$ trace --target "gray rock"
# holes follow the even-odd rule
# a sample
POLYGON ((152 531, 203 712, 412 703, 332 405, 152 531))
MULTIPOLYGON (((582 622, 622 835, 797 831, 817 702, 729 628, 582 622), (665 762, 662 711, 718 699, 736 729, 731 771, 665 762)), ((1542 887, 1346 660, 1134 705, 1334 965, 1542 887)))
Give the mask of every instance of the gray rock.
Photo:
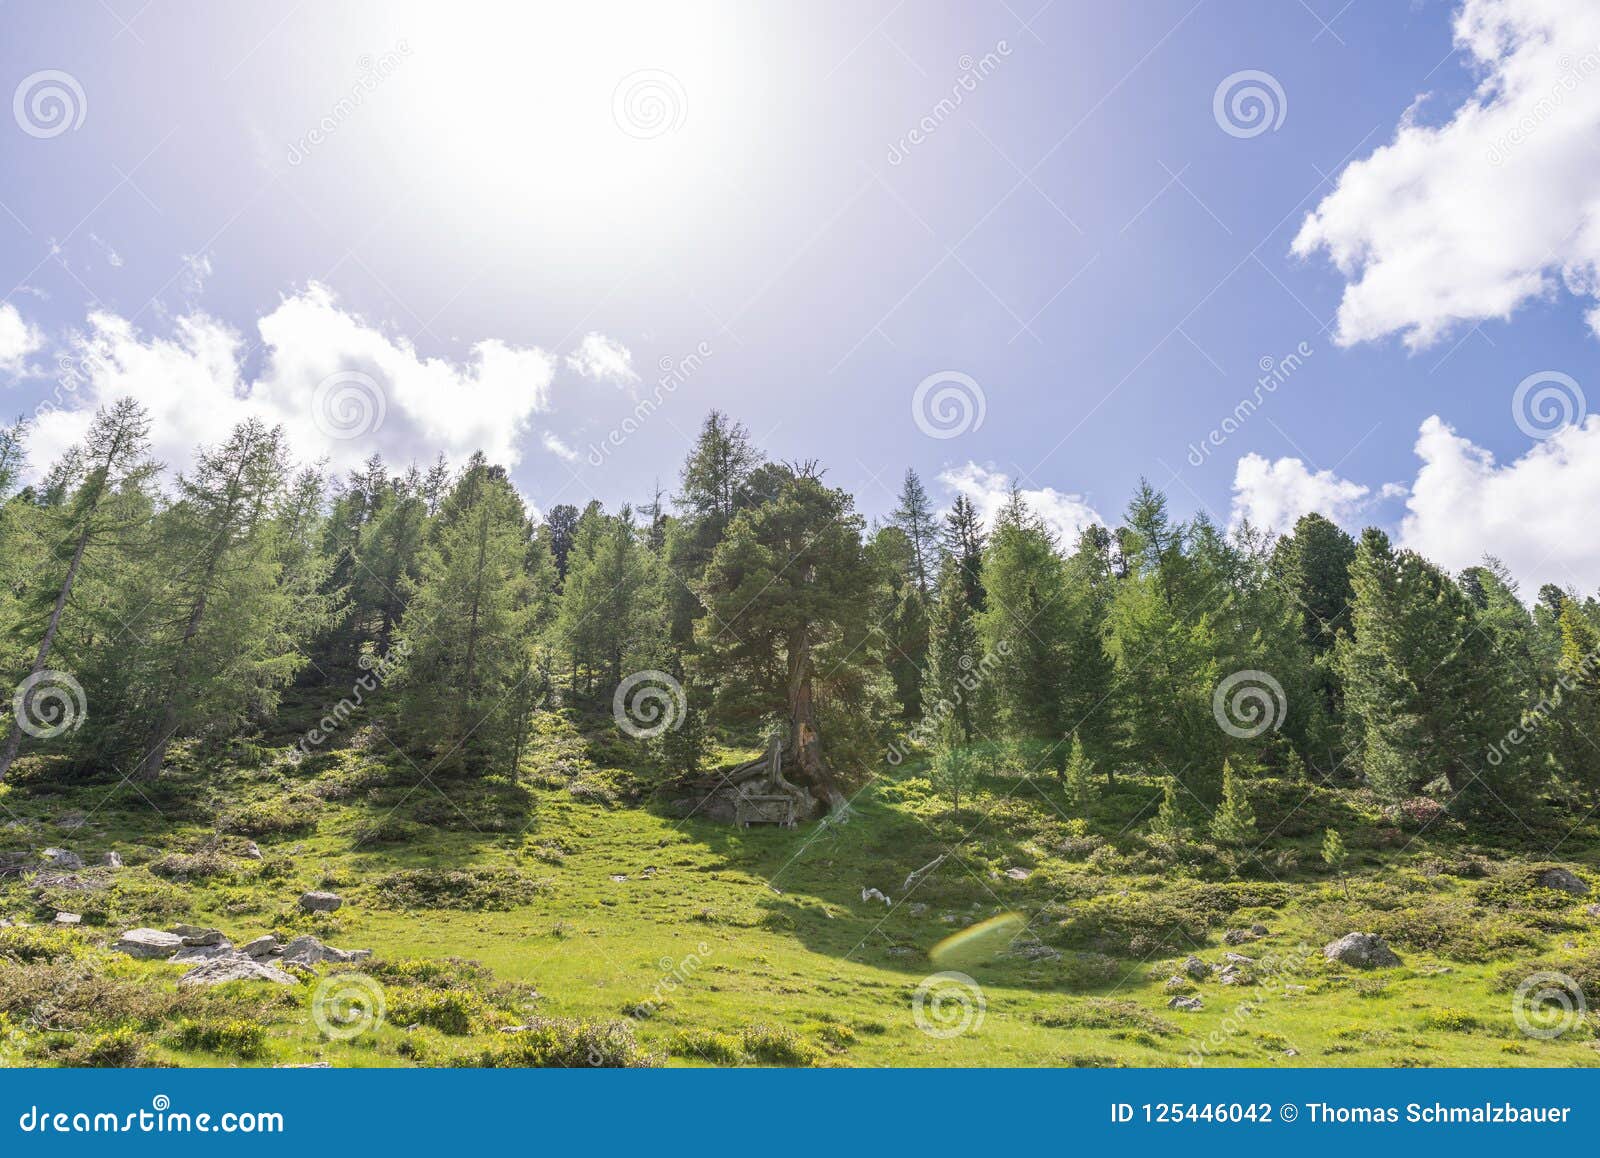
POLYGON ((1187 993, 1194 988, 1193 982, 1187 977, 1180 975, 1174 975, 1166 979, 1164 986, 1164 990, 1169 993, 1187 993))
POLYGON ((215 985, 242 980, 266 981, 286 985, 298 985, 296 978, 278 968, 261 964, 237 952, 198 963, 179 979, 178 985, 215 985))
POLYGON ((887 906, 892 905, 891 899, 876 888, 872 887, 864 887, 861 891, 861 899, 863 902, 874 901, 880 901, 887 906))
POLYGON ((280 942, 275 935, 269 934, 253 940, 239 947, 239 951, 254 959, 260 959, 272 956, 280 950, 280 942))
POLYGON ((1370 933, 1352 932, 1329 944, 1323 950, 1326 959, 1361 968, 1379 968, 1400 966, 1402 962, 1381 937, 1370 933))
POLYGON ((220 944, 191 946, 187 945, 168 959, 172 963, 189 963, 224 958, 230 958, 239 954, 230 944, 224 942, 220 944))
POLYGON ((343 950, 328 946, 315 937, 306 935, 296 938, 283 948, 281 963, 309 966, 326 962, 343 963, 364 960, 372 955, 372 949, 343 950))
POLYGON ((1199 980, 1209 975, 1210 967, 1198 957, 1191 955, 1184 960, 1181 966, 1182 971, 1194 980, 1199 980))
POLYGON ((61 911, 55 914, 54 919, 54 923, 58 925, 69 926, 79 925, 83 919, 80 914, 61 911))
POLYGON ((1231 946, 1246 943, 1254 939, 1254 935, 1246 929, 1232 929, 1225 932, 1223 938, 1224 943, 1231 946))
POLYGON ((1224 954, 1224 960, 1227 964, 1234 965, 1251 965, 1255 963, 1254 958, 1246 955, 1234 952, 1228 952, 1224 954))
POLYGON ((1561 891, 1577 896, 1583 896, 1589 893, 1589 886, 1574 873, 1567 869, 1559 867, 1543 869, 1537 876, 1536 880, 1540 886, 1561 891))
POLYGON ((149 928, 136 928, 123 933, 111 947, 115 951, 121 952, 138 959, 167 959, 184 946, 181 938, 174 934, 149 928))
POLYGON ((1006 869, 1004 875, 1008 878, 1017 881, 1025 881, 1029 879, 1032 874, 1030 870, 1020 867, 1013 867, 1006 869))
POLYGON ((1203 999, 1197 996, 1174 996, 1166 1003, 1169 1009, 1192 1012, 1201 1010, 1203 1006, 1203 999))
POLYGON ((247 841, 244 854, 246 858, 254 860, 259 860, 263 859, 263 855, 257 844, 253 841, 247 841))
POLYGON ((68 850, 53 847, 44 849, 43 858, 57 867, 72 870, 84 867, 82 858, 77 854, 68 850))
POLYGON ((1269 931, 1267 927, 1261 924, 1253 924, 1250 929, 1251 934, 1257 937, 1263 937, 1268 935, 1269 931))
POLYGON ((113 850, 107 852, 103 855, 102 862, 105 867, 116 869, 124 868, 124 864, 120 854, 113 850))
POLYGON ((338 910, 343 904, 342 898, 330 892, 320 891, 312 891, 304 894, 299 898, 298 904, 301 910, 307 912, 332 912, 338 910))
POLYGON ((919 917, 923 915, 928 911, 928 904, 919 902, 911 904, 908 908, 909 914, 914 917, 919 917))
POLYGON ((221 930, 184 924, 172 926, 170 931, 181 938, 186 947, 228 945, 229 943, 221 930))

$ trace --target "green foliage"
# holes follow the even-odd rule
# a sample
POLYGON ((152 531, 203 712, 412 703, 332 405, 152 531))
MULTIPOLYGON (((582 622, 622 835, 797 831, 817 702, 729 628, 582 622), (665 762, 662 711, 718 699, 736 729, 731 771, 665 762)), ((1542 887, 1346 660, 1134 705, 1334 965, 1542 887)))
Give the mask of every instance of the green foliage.
POLYGON ((255 1020, 240 1018, 228 1018, 211 1020, 184 1019, 178 1023, 171 1036, 175 1048, 230 1056, 254 1061, 267 1055, 268 1049, 267 1028, 255 1020))
POLYGON ((1222 845, 1234 848, 1243 848, 1252 845, 1259 839, 1255 820, 1245 788, 1233 770, 1231 763, 1225 760, 1223 766, 1221 802, 1211 820, 1210 831, 1212 838, 1222 845))
POLYGON ((1086 755, 1078 734, 1074 731, 1064 776, 1064 787, 1069 806, 1079 813, 1086 813, 1092 808, 1097 796, 1097 789, 1093 776, 1093 765, 1086 755))

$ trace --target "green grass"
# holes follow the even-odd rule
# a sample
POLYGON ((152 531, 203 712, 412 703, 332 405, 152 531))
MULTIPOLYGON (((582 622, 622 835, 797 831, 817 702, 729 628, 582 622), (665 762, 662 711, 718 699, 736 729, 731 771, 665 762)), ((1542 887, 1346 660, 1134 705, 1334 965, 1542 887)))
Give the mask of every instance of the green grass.
MULTIPOLYGON (((239 768, 186 752, 153 790, 107 778, 69 779, 62 768, 34 759, 1 792, 0 849, 74 848, 91 865, 116 848, 128 867, 77 873, 102 889, 0 878, 0 917, 41 923, 59 907, 85 914, 78 932, 0 929, 0 1057, 12 1064, 576 1064, 629 1060, 633 1043, 657 1064, 872 1065, 1595 1065, 1600 1059, 1591 1022, 1549 1041, 1524 1035, 1513 1020, 1511 989, 1535 967, 1600 979, 1600 924, 1578 899, 1527 886, 1532 866, 1550 862, 1441 823, 1420 838, 1395 828, 1371 802, 1301 785, 1251 784, 1262 829, 1279 828, 1259 857, 1230 870, 1216 849, 1154 847, 1141 834, 1159 783, 1126 776, 1086 823, 1064 817, 1054 780, 990 776, 954 815, 911 767, 874 782, 856 797, 848 823, 743 831, 675 816, 648 795, 652 781, 640 750, 597 728, 592 740, 552 715, 517 780, 431 781, 378 737, 292 765, 277 759, 239 768), (182 967, 109 955, 101 947, 125 927, 183 922, 220 926, 238 943, 272 930, 376 951, 372 962, 324 969, 294 989, 244 985, 200 993, 175 987, 182 967), (319 981, 353 970, 373 977, 387 999, 383 1023, 350 1037, 325 1035, 310 1012, 319 981), (1323 962, 1320 946, 1349 930, 1380 931, 1404 958, 1404 967, 1365 974, 1323 962), (947 935, 1008 910, 1023 914, 1028 934, 934 965, 927 953, 947 935), (1249 984, 1166 984, 1188 954, 1217 963, 1227 951, 1256 957, 1249 984), (1326 825, 1341 829, 1353 855, 1342 880, 1328 876, 1316 854, 1326 825), (336 915, 302 916, 293 901, 309 888, 333 888, 347 903, 336 915), (925 978, 957 968, 982 987, 981 1021, 969 993, 936 980, 915 1014, 925 978), (906 898, 902 880, 955 843, 958 851, 906 898), (1174 991, 1202 997, 1199 1013, 1166 1008, 1174 991), (1256 924, 1267 935, 1226 946, 1223 934, 1256 924), (866 885, 889 894, 894 907, 859 898, 866 885)), ((1563 863, 1586 872, 1600 837, 1591 823, 1562 844, 1563 863)), ((1552 846, 1571 822, 1552 817, 1552 846)))

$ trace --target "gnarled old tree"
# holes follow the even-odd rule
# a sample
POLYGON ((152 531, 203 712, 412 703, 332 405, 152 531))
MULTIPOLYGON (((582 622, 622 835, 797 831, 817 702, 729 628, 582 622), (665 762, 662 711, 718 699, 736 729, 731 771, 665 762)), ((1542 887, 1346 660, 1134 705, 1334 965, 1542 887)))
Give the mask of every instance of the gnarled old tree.
POLYGON ((708 613, 697 624, 700 669, 718 688, 718 708, 726 715, 760 718, 779 715, 786 723, 781 763, 784 777, 803 788, 813 803, 812 815, 842 808, 845 802, 824 735, 823 721, 832 711, 848 712, 849 689, 876 653, 864 644, 869 631, 874 574, 862 547, 862 523, 847 493, 824 486, 811 463, 798 466, 764 468, 775 476, 772 497, 734 516, 705 570, 696 592, 708 613))

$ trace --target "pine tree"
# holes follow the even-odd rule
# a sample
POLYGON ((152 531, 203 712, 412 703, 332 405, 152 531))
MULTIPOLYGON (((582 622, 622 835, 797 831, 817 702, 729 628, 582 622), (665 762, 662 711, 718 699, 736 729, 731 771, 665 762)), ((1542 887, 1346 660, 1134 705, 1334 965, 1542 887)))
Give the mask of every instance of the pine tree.
POLYGON ((1180 797, 1180 787, 1177 778, 1169 774, 1164 780, 1163 796, 1156 815, 1150 823, 1151 835, 1168 843, 1180 843, 1191 838, 1193 830, 1191 819, 1180 797))
POLYGON ((950 799, 953 811, 959 811, 962 794, 970 794, 976 783, 977 765, 970 748, 963 743, 956 728, 947 721, 941 728, 940 736, 935 748, 929 770, 929 779, 936 792, 950 799))
POLYGON ((1222 773, 1222 796, 1220 804, 1211 821, 1210 834, 1218 844, 1233 848, 1242 848, 1254 843, 1258 836, 1254 814, 1249 804, 1247 795, 1234 772, 1230 762, 1225 760, 1222 773))
MULTIPOLYGON (((32 696, 49 663, 69 600, 82 572, 99 565, 101 548, 148 514, 145 491, 160 467, 148 458, 150 421, 146 410, 129 398, 97 411, 82 447, 72 449, 54 472, 53 485, 71 491, 60 507, 52 511, 37 531, 56 547, 49 552, 49 564, 35 582, 36 606, 42 617, 32 662, 21 684, 32 696), (64 565, 56 566, 59 555, 65 555, 64 565)), ((4 779, 18 753, 23 733, 19 719, 35 716, 31 704, 25 703, 0 752, 0 780, 4 779)), ((15 431, 4 440, 4 470, 9 476, 20 442, 15 431)))
POLYGON ((937 599, 933 607, 929 635, 927 671, 922 685, 922 713, 926 719, 941 721, 948 717, 954 722, 961 744, 971 744, 975 734, 975 717, 984 697, 983 670, 978 665, 979 640, 974 614, 965 594, 964 575, 955 556, 946 555, 941 564, 937 599))
POLYGON ((980 517, 973 502, 965 495, 957 495, 951 510, 945 515, 944 542, 944 553, 954 558, 960 571, 964 593, 970 609, 974 615, 985 610, 986 600, 982 577, 982 562, 987 540, 980 517))
POLYGON ((912 574, 918 589, 925 598, 932 594, 932 584, 937 553, 935 522, 931 502, 920 479, 914 470, 907 469, 897 504, 890 521, 906 535, 911 549, 912 574))
POLYGON ((1086 815, 1094 804, 1098 792, 1093 777, 1093 765, 1086 755, 1079 736, 1074 732, 1072 736, 1070 754, 1067 761, 1063 778, 1068 803, 1076 812, 1086 815))

